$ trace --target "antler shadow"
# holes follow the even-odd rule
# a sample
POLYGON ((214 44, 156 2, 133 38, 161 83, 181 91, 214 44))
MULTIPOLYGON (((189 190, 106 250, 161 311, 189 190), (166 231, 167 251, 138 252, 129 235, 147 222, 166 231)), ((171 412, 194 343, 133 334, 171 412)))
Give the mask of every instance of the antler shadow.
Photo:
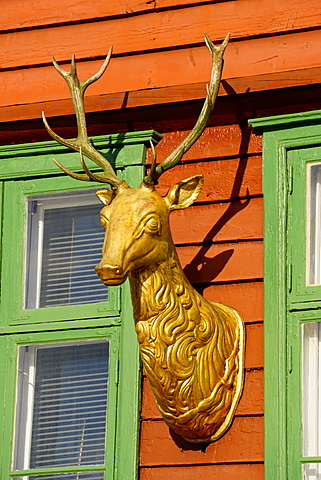
MULTIPOLYGON (((250 129, 241 124, 242 137, 239 152, 240 159, 235 177, 233 186, 230 197, 231 201, 226 210, 205 236, 202 241, 203 245, 189 264, 185 266, 184 271, 188 278, 192 280, 196 273, 202 271, 210 281, 214 280, 224 268, 232 256, 234 251, 232 248, 212 258, 206 257, 209 250, 212 246, 215 237, 226 224, 238 213, 248 206, 251 200, 250 197, 243 200, 239 199, 240 191, 248 161, 248 159, 244 152, 247 152, 250 136, 250 129)), ((249 197, 249 192, 247 187, 246 196, 249 197)))

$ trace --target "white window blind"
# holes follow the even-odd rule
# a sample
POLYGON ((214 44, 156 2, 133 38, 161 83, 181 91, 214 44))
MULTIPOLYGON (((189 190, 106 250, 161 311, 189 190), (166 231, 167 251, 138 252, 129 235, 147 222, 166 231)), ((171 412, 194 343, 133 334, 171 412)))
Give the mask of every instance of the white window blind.
POLYGON ((321 480, 321 471, 320 464, 316 463, 310 463, 308 464, 304 464, 303 467, 303 479, 306 480, 321 480))
POLYGON ((28 197, 27 238, 26 261, 26 285, 25 308, 40 308, 54 306, 72 305, 97 302, 107 300, 107 288, 101 282, 94 269, 101 259, 101 252, 104 236, 104 232, 100 224, 99 215, 101 205, 93 190, 41 195, 28 197))
POLYGON ((313 285, 317 285, 321 284, 321 164, 316 164, 308 165, 308 217, 307 221, 308 229, 308 240, 307 245, 308 249, 307 258, 307 284, 313 285))
MULTIPOLYGON (((100 340, 76 343, 27 346, 20 347, 15 440, 14 466, 15 470, 32 469, 41 469, 68 466, 103 465, 105 460, 106 415, 108 375, 109 340, 100 340)), ((39 475, 33 478, 40 480, 61 478, 102 480, 104 475, 100 472, 81 474, 81 467, 79 473, 65 475, 39 475)))
MULTIPOLYGON (((303 456, 321 456, 321 322, 310 322, 303 325, 303 366, 302 371, 303 393, 303 456)), ((315 463, 303 464, 303 478, 307 480, 321 480, 321 464, 315 463)))

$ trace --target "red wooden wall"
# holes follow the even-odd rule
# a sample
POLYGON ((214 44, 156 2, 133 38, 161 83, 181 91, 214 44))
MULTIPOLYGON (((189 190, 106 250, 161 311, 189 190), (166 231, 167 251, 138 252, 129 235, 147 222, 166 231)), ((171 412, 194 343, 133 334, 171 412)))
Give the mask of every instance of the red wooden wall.
MULTIPOLYGON (((246 323, 247 342, 246 353, 246 378, 244 392, 234 422, 227 434, 204 450, 198 446, 194 446, 171 434, 158 412, 146 379, 143 385, 143 393, 140 466, 141 480, 178 479, 191 480, 196 478, 225 480, 232 478, 258 480, 263 478, 263 285, 262 281, 263 251, 262 247, 263 227, 263 204, 261 182, 261 137, 254 136, 246 127, 241 129, 239 125, 208 128, 200 141, 186 154, 184 163, 171 172, 165 173, 160 182, 160 191, 164 192, 174 182, 197 173, 204 173, 205 183, 203 190, 194 206, 172 214, 172 228, 174 240, 185 272, 196 287, 207 299, 220 301, 238 308, 246 323)), ((182 136, 181 132, 168 133, 159 147, 160 157, 170 152, 182 136)))
POLYGON ((203 32, 206 31, 215 42, 221 41, 229 30, 232 35, 227 52, 221 94, 252 92, 319 82, 321 69, 320 48, 321 9, 319 0, 304 2, 297 0, 227 0, 223 1, 199 0, 157 0, 151 1, 131 0, 116 2, 97 0, 93 3, 83 0, 55 0, 32 0, 11 0, 2 4, 0 19, 1 42, 0 57, 1 74, 0 79, 0 101, 1 121, 38 118, 44 107, 48 116, 64 115, 72 111, 67 88, 50 64, 52 54, 63 64, 68 63, 73 52, 78 57, 80 74, 87 75, 95 71, 112 43, 114 47, 114 57, 106 75, 96 84, 90 87, 87 110, 96 111, 200 98, 204 96, 204 82, 208 81, 210 58, 203 41, 203 32))
POLYGON ((203 450, 172 436, 160 417, 145 378, 143 384, 140 459, 140 480, 176 479, 263 480, 263 204, 261 184, 261 137, 247 129, 247 119, 251 117, 320 108, 321 51, 321 0, 217 0, 125 0, 121 2, 77 0, 11 0, 2 3, 0 19, 1 41, 0 60, 0 144, 47 140, 48 136, 40 120, 43 109, 57 133, 67 137, 75 136, 73 111, 67 87, 51 65, 51 54, 67 70, 72 53, 76 54, 81 79, 98 69, 111 44, 115 47, 112 60, 104 77, 88 89, 86 104, 89 134, 93 135, 154 128, 165 135, 157 150, 159 162, 175 147, 193 125, 199 112, 210 70, 210 57, 203 41, 204 30, 218 44, 230 30, 231 38, 226 54, 220 94, 210 126, 199 141, 186 155, 183 164, 161 177, 160 189, 163 193, 174 182, 201 172, 205 177, 204 190, 193 207, 172 214, 173 235, 185 272, 196 288, 208 298, 232 305, 243 314, 247 333, 245 389, 234 422, 225 436, 203 450))

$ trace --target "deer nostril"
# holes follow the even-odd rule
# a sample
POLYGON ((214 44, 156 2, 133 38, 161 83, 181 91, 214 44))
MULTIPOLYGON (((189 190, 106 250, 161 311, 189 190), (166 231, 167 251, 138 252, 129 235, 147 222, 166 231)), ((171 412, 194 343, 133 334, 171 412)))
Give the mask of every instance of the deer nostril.
POLYGON ((107 272, 107 271, 111 273, 112 275, 121 276, 123 275, 123 269, 118 265, 105 265, 103 268, 103 270, 107 272))
POLYGON ((96 272, 99 276, 107 277, 116 276, 122 276, 123 274, 123 270, 119 265, 115 265, 103 264, 99 263, 95 268, 96 272))

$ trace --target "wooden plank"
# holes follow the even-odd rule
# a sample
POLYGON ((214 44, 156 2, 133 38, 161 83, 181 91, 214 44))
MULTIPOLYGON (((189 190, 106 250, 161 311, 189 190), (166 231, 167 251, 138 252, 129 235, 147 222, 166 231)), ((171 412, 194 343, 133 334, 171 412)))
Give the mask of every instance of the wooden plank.
MULTIPOLYGON (((208 53, 201 47, 203 57, 207 65, 202 76, 202 67, 197 68, 191 63, 188 50, 164 52, 156 52, 150 54, 116 58, 112 59, 105 75, 96 83, 90 86, 88 91, 89 95, 97 96, 146 89, 186 84, 187 77, 193 83, 201 81, 208 81, 210 66, 210 59, 208 53), (175 76, 168 73, 175 71, 175 76)), ((12 70, 2 70, 0 77, 0 91, 6 91, 6 95, 0 97, 0 106, 21 104, 33 102, 39 103, 38 110, 41 114, 42 103, 69 99, 70 95, 67 86, 52 65, 24 69, 20 71, 12 70)), ((102 62, 97 60, 78 63, 79 77, 82 79, 88 77, 98 70, 102 62)), ((53 52, 59 61, 59 50, 57 55, 52 48, 45 55, 45 62, 50 63, 53 52)), ((117 101, 118 108, 127 106, 127 94, 124 95, 121 102, 117 101)), ((65 54, 70 60, 72 51, 76 49, 72 47, 70 53, 65 54)), ((61 54, 68 50, 61 44, 61 54)), ((17 56, 27 55, 27 52, 17 52, 17 56)), ((204 99, 206 95, 205 83, 202 96, 204 99)), ((69 114, 73 111, 70 101, 69 106, 69 114)), ((108 50, 107 44, 104 48, 103 56, 108 50)), ((16 49, 23 49, 20 45, 16 45, 16 49)), ((69 65, 61 65, 67 69, 69 69, 69 65)), ((9 48, 12 40, 9 36, 9 48)), ((39 41, 36 37, 33 41, 39 41)), ((31 49, 35 48, 30 44, 31 49)))
POLYGON ((216 241, 222 241, 227 242, 235 240, 250 239, 259 239, 263 237, 263 198, 249 198, 245 200, 236 200, 229 203, 222 203, 206 205, 198 205, 192 206, 185 210, 181 210, 171 214, 171 230, 175 245, 191 243, 198 243, 216 241))
MULTIPOLYGON (((198 2, 191 0, 158 0, 157 3, 137 0, 118 2, 111 2, 107 0, 95 0, 95 9, 88 9, 88 2, 81 0, 66 3, 65 0, 57 0, 53 3, 48 0, 34 0, 31 9, 29 3, 23 0, 12 1, 3 3, 0 24, 1 31, 53 25, 59 23, 75 22, 114 17, 127 17, 133 14, 151 12, 157 12, 175 7, 197 6, 198 2)), ((256 10, 252 8, 253 2, 243 1, 231 6, 227 5, 215 7, 217 11, 221 10, 223 19, 229 14, 231 25, 235 25, 238 16, 244 16, 253 22, 256 28, 264 26, 264 21, 274 29, 285 30, 297 28, 306 28, 318 25, 319 15, 315 13, 319 11, 319 3, 315 0, 310 0, 307 5, 295 0, 287 2, 279 0, 277 5, 272 5, 266 0, 256 4, 256 10), (262 19, 264 12, 266 16, 262 19)))
MULTIPOLYGON (((230 30, 234 39, 271 35, 302 29, 310 29, 321 26, 321 13, 319 0, 311 0, 303 4, 296 0, 290 3, 285 0, 279 0, 276 8, 272 9, 268 0, 258 2, 254 0, 244 0, 237 2, 227 2, 198 5, 187 8, 153 12, 142 16, 136 15, 129 17, 109 19, 108 24, 104 21, 89 22, 50 28, 24 30, 13 33, 3 34, 0 55, 1 68, 10 68, 22 65, 35 65, 47 62, 53 52, 59 61, 66 60, 75 52, 81 59, 104 55, 108 49, 108 38, 113 42, 115 54, 121 54, 169 48, 199 43, 203 43, 204 30, 216 41, 221 41, 230 30)), ((275 64, 278 60, 273 52, 277 44, 281 49, 288 43, 284 39, 275 41, 275 37, 269 39, 269 55, 264 57, 264 62, 275 64)), ((311 31, 306 36, 310 53, 313 49, 315 32, 311 31)), ((190 61, 194 66, 198 64, 197 57, 193 58, 193 52, 190 52, 190 61)), ((255 44, 261 41, 256 39, 255 44)), ((229 52, 234 48, 230 47, 229 52)))
POLYGON ((236 415, 256 415, 263 414, 264 408, 264 387, 263 370, 255 370, 253 371, 247 371, 245 376, 245 380, 244 389, 240 402, 237 408, 236 415))
MULTIPOLYGON (((239 415, 259 415, 263 414, 263 370, 255 370, 253 371, 246 372, 246 376, 244 389, 239 406, 238 406, 236 414, 239 415)), ((162 417, 156 405, 156 402, 146 377, 145 376, 143 383, 142 410, 141 415, 142 419, 161 419, 162 417)))
POLYGON ((29 2, 24 0, 11 0, 8 2, 4 2, 2 6, 2 12, 0 22, 0 27, 2 31, 8 30, 29 28, 52 25, 63 23, 85 21, 102 18, 102 17, 123 16, 134 13, 154 10, 154 5, 138 0, 130 0, 119 2, 110 2, 110 0, 95 0, 94 8, 88 8, 88 0, 80 0, 69 2, 62 0, 55 0, 55 2, 48 0, 33 0, 31 9, 29 2))
MULTIPOLYGON (((205 176, 210 176, 213 170, 217 171, 219 175, 227 175, 236 169, 230 164, 217 162, 213 164, 200 163, 201 160, 260 153, 262 149, 262 141, 261 137, 253 133, 251 129, 245 127, 242 131, 239 125, 222 125, 224 126, 207 127, 199 139, 186 153, 183 158, 183 164, 185 165, 186 173, 190 177, 189 170, 197 168, 197 165, 187 166, 184 162, 197 160, 205 176)), ((188 135, 189 131, 177 131, 165 133, 157 148, 157 161, 160 162, 166 158, 184 139, 188 135)), ((165 172, 160 181, 160 187, 169 188, 170 184, 165 182, 165 180, 168 174, 172 175, 172 170, 169 172, 165 172)), ((232 161, 237 163, 240 159, 233 159, 232 161)), ((260 169, 261 161, 257 165, 257 169, 260 169)), ((258 170, 251 175, 257 176, 258 170)), ((262 190, 255 192, 262 193, 262 190)), ((180 164, 178 168, 183 168, 180 164)), ((249 158, 248 162, 253 161, 249 158)), ((247 163, 245 159, 243 163, 247 163)), ((201 173, 198 169, 197 173, 201 173)), ((170 179, 174 182, 177 181, 170 179)))
POLYGON ((246 325, 246 341, 245 364, 245 369, 258 369, 263 368, 264 363, 263 352, 263 326, 262 322, 257 324, 252 324, 246 325))
POLYGON ((182 267, 191 283, 225 282, 234 282, 237 280, 246 280, 261 279, 263 276, 263 249, 262 242, 247 242, 243 243, 239 243, 223 244, 199 247, 193 246, 181 246, 177 247, 178 254, 182 267))
MULTIPOLYGON (((0 87, 7 88, 1 81, 2 75, 6 74, 6 79, 13 89, 20 89, 19 82, 23 79, 24 84, 20 92, 11 92, 12 98, 6 100, 5 105, 0 105, 0 122, 6 122, 35 119, 41 118, 41 112, 45 110, 47 117, 75 114, 70 99, 59 99, 37 102, 33 101, 33 95, 39 96, 43 95, 45 91, 33 90, 33 85, 27 85, 34 74, 39 82, 44 72, 42 67, 25 72, 3 72, 0 76, 0 87)), ((86 96, 86 112, 96 112, 154 105, 167 104, 171 102, 180 102, 203 99, 206 82, 197 84, 172 86, 142 89, 135 91, 116 92, 108 94, 86 96)), ((241 94, 249 90, 254 92, 292 87, 300 85, 319 84, 321 76, 321 67, 312 67, 280 72, 275 72, 259 75, 255 75, 236 78, 225 78, 224 85, 227 90, 221 87, 219 95, 227 95, 227 91, 241 94)), ((306 109, 318 109, 318 103, 308 105, 306 109)), ((273 111, 266 112, 260 113, 264 115, 273 115, 273 111)), ((214 111, 213 118, 219 113, 217 106, 214 111)), ((297 98, 296 103, 300 104, 304 102, 297 98)), ((248 116, 253 117, 253 112, 249 110, 248 116)), ((58 79, 52 78, 53 83, 58 79)), ((234 116, 233 121, 239 120, 234 116)), ((160 125, 160 119, 156 124, 160 125)), ((146 128, 150 128, 150 122, 146 128)), ((246 118, 246 111, 243 118, 246 118)), ((111 130, 107 133, 115 132, 111 130)))
POLYGON ((229 284, 211 285, 203 290, 203 294, 206 299, 210 301, 217 301, 228 305, 232 305, 241 315, 245 322, 257 322, 263 320, 263 282, 255 282, 251 283, 241 283, 229 284))
POLYGON ((162 480, 166 479, 185 480, 229 480, 233 479, 242 480, 264 480, 264 464, 238 464, 234 465, 215 465, 185 466, 147 467, 140 467, 140 480, 162 480))
POLYGON ((261 462, 263 459, 263 417, 236 417, 229 431, 222 438, 210 445, 209 445, 205 453, 200 446, 190 444, 174 434, 171 435, 169 429, 163 421, 143 421, 141 429, 140 462, 141 466, 156 465, 189 465, 206 463, 245 462, 261 462))
MULTIPOLYGON (((206 47, 168 51, 114 58, 108 68, 108 72, 96 83, 89 88, 90 95, 101 95, 154 88, 184 85, 188 77, 191 84, 208 81, 210 66, 210 59, 206 47)), ((238 77, 250 77, 321 66, 319 52, 321 48, 321 30, 277 37, 247 40, 230 44, 226 52, 223 79, 238 77)), ((20 70, 2 70, 0 77, 0 91, 7 93, 1 96, 0 106, 53 101, 69 98, 68 88, 51 65, 20 70)), ((25 46, 24 42, 15 44, 11 35, 0 53, 4 64, 16 61, 21 66, 20 58, 25 58, 25 66, 29 61, 28 52, 39 50, 44 62, 49 62, 54 49, 50 47, 45 53, 38 45, 43 45, 44 39, 38 37, 38 30, 33 32, 34 36, 25 46)), ((80 78, 87 77, 97 70, 102 61, 87 61, 79 64, 80 78)), ((63 54, 69 58, 78 45, 71 31, 73 43, 70 47, 63 45, 56 47, 58 61, 63 54)), ((92 52, 87 52, 89 56, 99 54, 98 47, 103 44, 101 55, 106 54, 107 48, 99 37, 99 45, 95 46, 93 40, 84 43, 92 46, 92 52)), ((228 83, 223 82, 228 92, 232 93, 228 83)), ((32 62, 42 61, 33 57, 32 62)), ((125 95, 123 105, 127 104, 125 95)), ((251 90, 251 83, 246 86, 251 90)))
POLYGON ((142 401, 141 418, 145 420, 148 419, 161 419, 162 417, 156 405, 156 402, 148 381, 146 377, 143 378, 142 401))
POLYGON ((136 0, 130 0, 119 2, 110 2, 110 0, 95 0, 95 8, 88 9, 88 0, 78 0, 75 2, 67 2, 64 0, 55 0, 55 2, 48 0, 33 0, 32 9, 30 8, 30 4, 24 0, 11 0, 2 4, 2 14, 0 18, 0 27, 1 31, 53 25, 64 23, 75 23, 81 21, 96 20, 101 18, 120 17, 127 17, 134 14, 158 11, 163 9, 181 6, 184 7, 197 4, 196 0, 157 0, 157 6, 155 2, 136 0))
MULTIPOLYGON (((185 178, 200 174, 204 175, 204 186, 198 198, 198 202, 216 202, 233 198, 253 196, 262 194, 262 156, 254 156, 252 157, 247 157, 222 160, 218 160, 213 162, 203 162, 182 164, 178 165, 173 169, 164 173, 160 179, 160 183, 157 189, 161 195, 165 195, 172 185, 185 178)), ((207 146, 213 152, 221 148, 222 152, 226 147, 225 154, 229 153, 229 146, 213 141, 207 146)), ((195 148, 199 152, 204 144, 201 138, 195 148)), ((233 143, 238 143, 236 138, 231 144, 230 152, 233 152, 233 143)), ((210 137, 210 133, 206 131, 204 134, 210 137)))

